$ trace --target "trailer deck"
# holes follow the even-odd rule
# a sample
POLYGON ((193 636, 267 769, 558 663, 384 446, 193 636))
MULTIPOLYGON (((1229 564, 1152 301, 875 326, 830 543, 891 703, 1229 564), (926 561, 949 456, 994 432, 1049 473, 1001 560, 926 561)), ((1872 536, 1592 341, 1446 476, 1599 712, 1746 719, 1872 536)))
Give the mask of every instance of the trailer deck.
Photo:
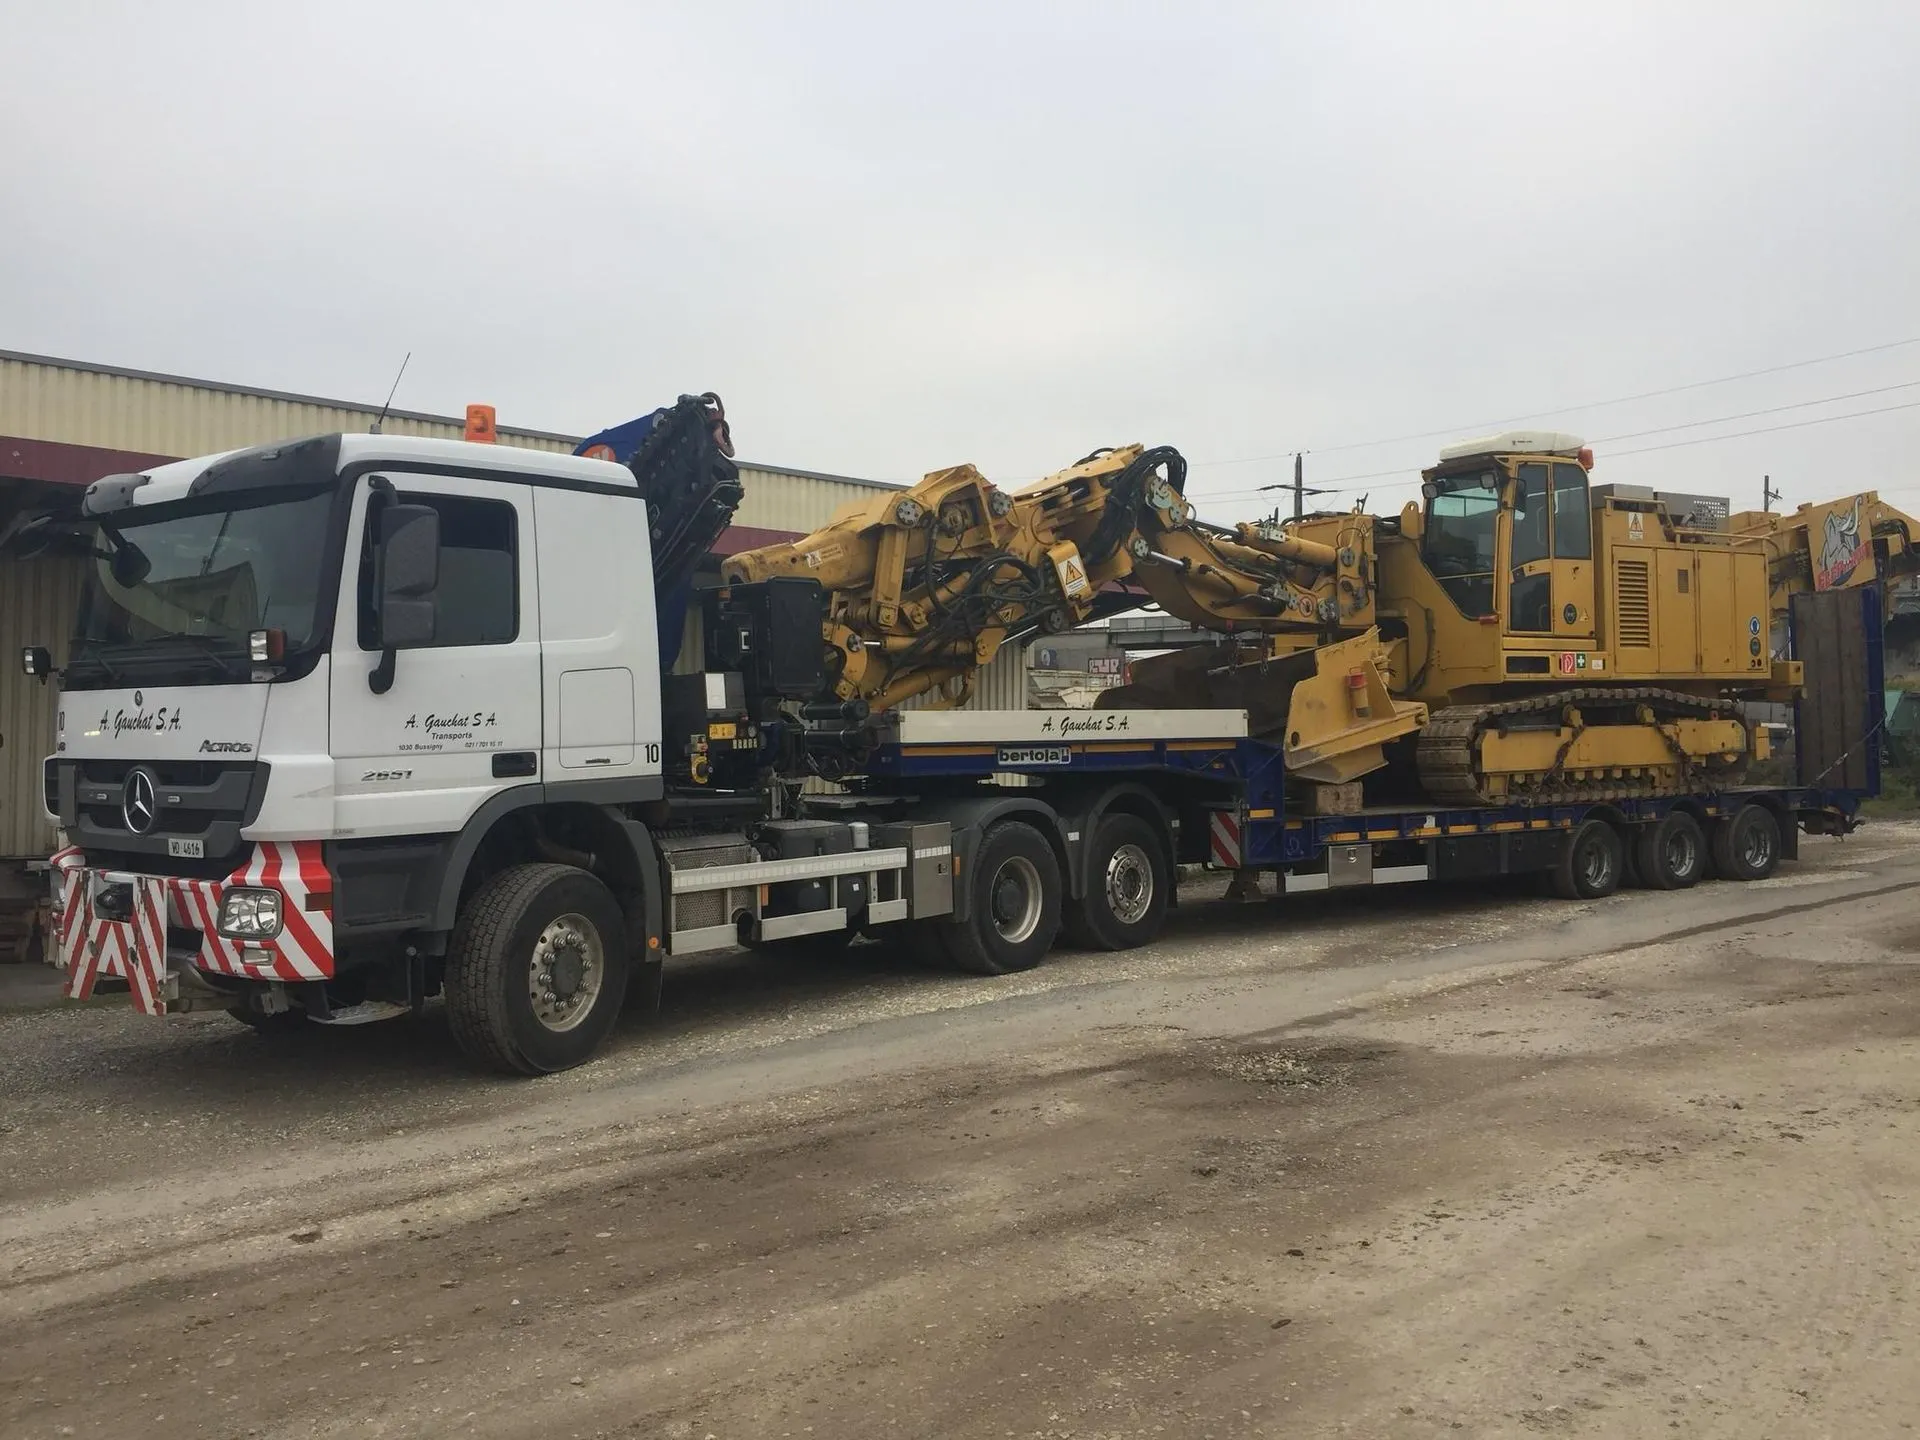
POLYGON ((1204 862, 1219 868, 1280 871, 1287 890, 1478 877, 1544 868, 1556 857, 1567 833, 1598 813, 1621 825, 1656 824, 1680 808, 1705 825, 1754 802, 1772 810, 1780 824, 1782 858, 1795 858, 1799 828, 1839 834, 1851 828, 1867 790, 1813 785, 1731 787, 1704 793, 1602 799, 1545 805, 1521 801, 1500 805, 1373 804, 1335 815, 1295 814, 1288 807, 1282 747, 1248 736, 1245 710, 1092 711, 911 712, 890 716, 866 772, 888 788, 989 783, 1008 774, 1039 781, 1041 788, 1084 789, 1130 777, 1155 780, 1203 815, 1208 834, 1204 862))

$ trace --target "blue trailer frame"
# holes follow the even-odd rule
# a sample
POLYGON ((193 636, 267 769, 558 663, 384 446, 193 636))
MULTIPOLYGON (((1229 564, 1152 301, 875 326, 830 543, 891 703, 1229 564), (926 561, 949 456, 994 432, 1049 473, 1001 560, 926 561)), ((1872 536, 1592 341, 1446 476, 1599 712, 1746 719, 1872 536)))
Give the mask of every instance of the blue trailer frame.
MULTIPOLYGON (((1336 815, 1293 815, 1287 806, 1284 754, 1278 745, 1240 735, 1159 737, 1135 732, 1128 720, 1149 718, 1154 712, 1074 712, 1089 722, 1107 716, 1106 725, 1077 724, 1077 734, 1039 745, 1028 736, 950 741, 882 743, 864 766, 868 789, 882 793, 987 788, 995 775, 1016 774, 1041 780, 1033 799, 1083 798, 1106 784, 1140 781, 1219 822, 1209 861, 1230 869, 1323 872, 1340 847, 1390 846, 1386 878, 1394 880, 1508 873, 1547 868, 1557 861, 1562 839, 1596 815, 1619 827, 1656 824, 1682 809, 1706 826, 1750 804, 1764 805, 1779 822, 1782 858, 1797 856, 1797 831, 1845 834, 1857 825, 1862 802, 1879 791, 1884 716, 1882 610, 1877 586, 1832 594, 1850 626, 1847 598, 1857 601, 1862 641, 1862 733, 1846 747, 1864 784, 1836 787, 1806 773, 1812 762, 1797 748, 1797 784, 1746 785, 1696 793, 1538 805, 1524 801, 1477 807, 1417 803, 1376 806, 1336 815), (1483 837, 1518 837, 1487 846, 1483 837)), ((1795 702, 1796 733, 1804 727, 1816 695, 1795 702)), ((1184 848, 1191 859, 1199 848, 1190 840, 1184 848)), ((1799 650, 1790 625, 1789 651, 1799 650)), ((1064 825, 1071 843, 1082 838, 1064 825)))

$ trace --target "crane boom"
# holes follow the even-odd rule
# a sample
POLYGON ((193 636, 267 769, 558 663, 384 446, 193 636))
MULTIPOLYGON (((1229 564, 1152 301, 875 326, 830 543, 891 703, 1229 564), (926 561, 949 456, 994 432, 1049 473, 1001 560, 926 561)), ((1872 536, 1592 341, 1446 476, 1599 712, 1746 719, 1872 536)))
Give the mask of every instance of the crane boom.
POLYGON ((1293 636, 1287 645, 1264 645, 1258 657, 1289 656, 1285 666, 1257 665, 1233 678, 1229 702, 1248 709, 1259 733, 1285 732, 1295 774, 1339 780, 1380 764, 1380 746, 1423 724, 1426 706, 1389 695, 1386 652, 1374 627, 1374 518, 1357 514, 1223 528, 1200 520, 1184 493, 1186 462, 1176 449, 1135 445, 1095 452, 1063 470, 1016 489, 1000 489, 971 464, 935 471, 907 490, 846 506, 828 525, 799 540, 737 554, 723 564, 723 580, 743 584, 796 575, 818 581, 826 596, 825 644, 835 696, 882 711, 927 694, 938 707, 965 703, 977 674, 1004 645, 1068 629, 1151 600, 1169 614, 1224 635, 1293 636))

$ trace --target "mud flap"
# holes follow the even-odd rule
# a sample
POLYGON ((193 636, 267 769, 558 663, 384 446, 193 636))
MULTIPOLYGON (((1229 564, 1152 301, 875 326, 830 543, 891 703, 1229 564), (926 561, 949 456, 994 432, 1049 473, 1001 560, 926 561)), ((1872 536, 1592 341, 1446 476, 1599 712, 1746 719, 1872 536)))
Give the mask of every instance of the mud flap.
POLYGON ((53 963, 66 973, 65 995, 72 1000, 87 1000, 102 977, 126 980, 135 1009, 146 1015, 166 1015, 173 982, 168 966, 167 945, 169 902, 165 879, 90 871, 57 863, 54 872, 59 891, 53 963))

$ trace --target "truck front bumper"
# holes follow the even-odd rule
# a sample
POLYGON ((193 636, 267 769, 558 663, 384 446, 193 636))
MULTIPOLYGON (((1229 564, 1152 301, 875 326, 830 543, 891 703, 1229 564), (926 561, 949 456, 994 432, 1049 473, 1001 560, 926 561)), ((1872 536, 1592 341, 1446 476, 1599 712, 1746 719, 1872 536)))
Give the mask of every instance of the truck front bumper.
POLYGON ((182 980, 195 992, 208 988, 195 971, 234 980, 307 982, 331 979, 335 966, 332 915, 333 884, 317 842, 257 844, 249 860, 222 880, 198 880, 87 867, 82 851, 64 850, 52 860, 53 938, 49 962, 67 973, 66 995, 86 1000, 101 977, 126 980, 136 1009, 157 1016, 182 999, 182 980), (218 924, 226 891, 235 887, 279 892, 280 929, 273 937, 237 938, 220 934, 218 924))

